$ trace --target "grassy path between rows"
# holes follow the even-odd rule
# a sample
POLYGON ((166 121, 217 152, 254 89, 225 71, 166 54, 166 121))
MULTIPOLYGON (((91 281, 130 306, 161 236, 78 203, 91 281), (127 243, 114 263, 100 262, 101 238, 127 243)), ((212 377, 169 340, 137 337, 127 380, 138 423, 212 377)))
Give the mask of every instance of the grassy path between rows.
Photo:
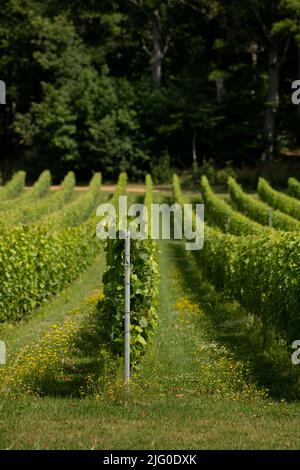
MULTIPOLYGON (((192 254, 185 251, 182 243, 161 241, 159 245, 161 280, 159 307, 159 327, 153 342, 134 376, 131 396, 127 400, 123 395, 118 378, 111 378, 104 391, 84 398, 49 396, 9 400, 1 410, 0 425, 0 447, 6 449, 191 449, 286 449, 299 448, 300 442, 299 420, 300 408, 298 404, 287 404, 267 398, 262 385, 257 385, 255 370, 243 357, 239 341, 229 342, 230 337, 238 340, 243 331, 239 325, 246 324, 245 314, 236 306, 227 304, 212 291, 197 274, 197 269, 192 254), (223 319, 230 314, 230 322, 223 319)), ((87 274, 81 287, 85 292, 72 288, 72 308, 80 304, 87 291, 92 292, 97 283, 94 274, 98 269, 94 266, 87 274)), ((63 309, 64 301, 57 298, 56 314, 63 309)), ((37 315, 32 325, 43 324, 42 318, 37 315)), ((26 332, 26 325, 20 328, 20 336, 26 332)), ((27 337, 31 335, 28 325, 27 337)))
POLYGON ((96 258, 92 265, 83 273, 79 276, 77 280, 67 287, 60 293, 52 299, 48 299, 48 301, 38 309, 31 314, 27 319, 12 323, 8 322, 0 325, 0 337, 6 344, 8 355, 8 360, 13 357, 18 350, 30 342, 37 339, 54 323, 61 325, 64 321, 67 315, 71 315, 74 310, 78 310, 88 296, 99 289, 101 285, 101 279, 105 266, 105 255, 102 251, 96 258))

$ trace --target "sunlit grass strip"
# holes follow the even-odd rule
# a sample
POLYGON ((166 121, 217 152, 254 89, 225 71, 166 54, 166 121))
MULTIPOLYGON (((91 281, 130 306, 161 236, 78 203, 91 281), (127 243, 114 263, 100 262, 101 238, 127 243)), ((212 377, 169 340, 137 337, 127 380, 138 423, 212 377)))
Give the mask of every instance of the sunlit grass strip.
POLYGON ((64 369, 68 356, 74 348, 76 334, 79 330, 81 324, 69 319, 62 325, 53 324, 41 338, 40 340, 31 342, 20 350, 14 362, 9 364, 4 368, 0 368, 0 393, 12 397, 21 394, 42 395, 45 390, 51 391, 51 384, 64 379, 64 369))
MULTIPOLYGON (((198 365, 196 388, 198 393, 207 394, 213 394, 215 398, 220 399, 227 397, 231 397, 234 401, 245 399, 266 399, 268 395, 266 390, 258 388, 253 381, 253 377, 249 368, 245 363, 237 359, 235 354, 227 348, 221 343, 210 337, 215 335, 211 329, 211 325, 202 306, 194 292, 187 291, 182 281, 182 273, 177 269, 171 269, 171 276, 173 286, 176 290, 177 298, 174 306, 179 318, 179 323, 191 333, 197 331, 197 339, 196 346, 193 352, 193 363, 198 365)), ((216 302, 216 308, 221 308, 216 302)))
MULTIPOLYGON (((59 393, 59 386, 70 380, 70 375, 73 371, 74 360, 77 356, 81 334, 95 322, 95 311, 97 303, 103 296, 102 292, 98 290, 89 292, 89 294, 83 298, 80 305, 67 311, 66 316, 51 324, 41 333, 37 330, 37 339, 32 340, 23 346, 11 357, 6 365, 0 368, 0 395, 13 397, 21 394, 42 395, 49 393, 59 393)), ((77 395, 82 390, 74 390, 77 395)))
POLYGON ((272 226, 277 229, 285 231, 300 231, 300 223, 292 217, 277 210, 272 209, 265 203, 245 193, 242 188, 231 176, 228 180, 228 187, 231 198, 239 211, 263 225, 269 225, 270 213, 271 210, 272 226))

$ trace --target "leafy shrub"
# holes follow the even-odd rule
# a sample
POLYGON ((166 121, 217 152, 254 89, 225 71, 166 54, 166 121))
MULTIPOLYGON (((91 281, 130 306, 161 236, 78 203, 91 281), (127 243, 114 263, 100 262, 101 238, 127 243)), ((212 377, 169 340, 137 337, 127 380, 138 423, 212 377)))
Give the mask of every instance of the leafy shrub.
POLYGON ((115 191, 111 200, 111 202, 117 209, 118 207, 119 201, 119 197, 125 194, 126 190, 127 182, 127 175, 125 172, 121 172, 119 176, 115 191))
MULTIPOLYGON (((268 205, 244 193, 241 187, 233 178, 229 178, 228 185, 230 195, 237 208, 247 216, 264 225, 269 225, 270 208, 268 205)), ((292 217, 277 210, 272 210, 272 224, 274 228, 286 231, 300 231, 300 223, 292 217)))
POLYGON ((236 237, 211 233, 207 227, 205 239, 204 249, 198 252, 199 262, 208 277, 218 289, 224 289, 228 296, 237 301, 247 310, 260 318, 267 332, 270 327, 275 328, 280 334, 284 334, 288 340, 294 339, 299 331, 300 324, 299 313, 300 304, 299 285, 299 278, 300 240, 299 235, 288 233, 273 233, 268 237, 251 236, 243 237, 236 237))
POLYGON ((33 211, 29 208, 36 202, 41 199, 45 197, 49 189, 51 182, 51 175, 49 170, 43 171, 38 179, 33 186, 31 191, 24 194, 23 197, 16 199, 4 201, 1 208, 2 209, 1 226, 10 225, 20 222, 23 222, 23 215, 26 223, 26 209, 29 213, 33 211))
POLYGON ((237 181, 245 187, 255 189, 257 188, 259 177, 261 177, 268 180, 271 185, 281 187, 283 188, 286 187, 286 183, 291 174, 292 174, 298 178, 299 174, 299 165, 295 164, 291 164, 291 162, 277 161, 265 163, 260 162, 253 166, 244 166, 241 168, 237 168, 236 171, 237 181))
POLYGON ((24 190, 26 173, 23 171, 18 171, 13 177, 6 185, 0 194, 1 196, 1 200, 4 200, 14 198, 18 196, 24 190))
POLYGON ((66 176, 63 181, 59 190, 55 193, 45 200, 38 201, 34 204, 26 205, 22 210, 19 218, 19 222, 23 223, 27 223, 36 221, 40 219, 48 214, 58 210, 62 208, 71 198, 74 192, 74 188, 76 182, 74 173, 71 170, 66 176))
POLYGON ((49 170, 44 170, 41 174, 38 179, 34 184, 32 188, 32 190, 28 195, 29 199, 35 200, 44 197, 48 191, 51 184, 51 174, 49 170))
POLYGON ((156 183, 169 183, 171 176, 170 157, 168 152, 164 152, 157 163, 151 165, 151 172, 153 179, 156 183))
MULTIPOLYGON (((299 310, 300 306, 299 278, 300 266, 299 262, 300 256, 300 238, 298 234, 270 231, 268 236, 264 233, 259 236, 238 236, 223 234, 210 227, 206 226, 205 231, 205 241, 203 249, 197 252, 193 252, 199 261, 199 265, 209 279, 217 289, 224 290, 228 297, 237 301, 247 310, 260 318, 265 328, 266 335, 270 326, 290 340, 295 338, 299 332, 300 324, 299 310)), ((178 185, 175 194, 178 203, 182 204, 182 195, 178 185)))
MULTIPOLYGON (((136 364, 143 353, 152 335, 157 323, 157 316, 156 312, 158 289, 158 280, 159 276, 157 258, 156 245, 153 240, 135 240, 131 239, 131 354, 132 364, 136 364)), ((124 346, 124 240, 119 240, 119 232, 116 239, 107 239, 105 245, 107 268, 103 277, 105 298, 98 305, 98 309, 101 320, 101 339, 113 354, 118 355, 123 354, 124 346)), ((147 176, 145 202, 150 215, 152 198, 152 183, 151 178, 147 176)))
POLYGON ((300 201, 297 200, 280 192, 275 190, 271 187, 267 181, 260 177, 258 185, 258 193, 262 200, 266 202, 271 206, 291 216, 300 221, 300 201))
POLYGON ((174 197, 177 203, 179 203, 182 207, 185 203, 185 200, 181 191, 180 181, 178 175, 174 174, 173 176, 172 183, 174 197))
POLYGON ((295 178, 289 178, 288 181, 288 186, 290 195, 299 199, 300 199, 300 182, 295 178))
POLYGON ((227 162, 225 168, 220 169, 216 171, 216 183, 218 184, 226 187, 227 185, 228 178, 232 177, 235 178, 236 178, 236 173, 234 169, 231 164, 231 162, 227 162))
POLYGON ((197 182, 202 176, 205 176, 211 185, 216 183, 216 171, 213 162, 213 160, 208 160, 204 159, 202 165, 198 166, 199 167, 194 168, 194 177, 197 182))
POLYGON ((96 206, 99 200, 100 191, 102 178, 100 173, 95 173, 90 182, 87 192, 82 196, 73 202, 64 206, 64 208, 50 215, 45 222, 49 227, 60 229, 63 227, 74 227, 79 225, 89 218, 96 206))
POLYGON ((43 225, 37 226, 19 226, 12 228, 8 227, 0 233, 0 280, 1 284, 0 301, 0 321, 20 319, 31 312, 34 308, 51 295, 58 292, 88 266, 95 256, 98 245, 92 236, 90 224, 86 224, 81 227, 64 229, 59 231, 49 231, 48 227, 43 225))
POLYGON ((299 165, 291 164, 291 162, 285 162, 280 160, 276 161, 269 162, 260 168, 259 176, 260 176, 269 181, 271 185, 282 188, 286 187, 287 181, 291 174, 299 175, 299 165))
POLYGON ((62 183, 60 190, 46 198, 34 200, 35 199, 32 194, 16 205, 15 207, 8 211, 4 211, 2 215, 4 225, 9 225, 21 223, 28 223, 36 221, 40 219, 44 216, 52 212, 59 210, 72 196, 75 184, 75 176, 73 172, 69 172, 62 183))
POLYGON ((214 194, 206 177, 204 175, 201 179, 201 187, 205 208, 205 216, 210 224, 215 224, 223 230, 230 233, 238 235, 247 234, 258 234, 272 230, 262 226, 256 222, 251 220, 247 217, 234 210, 223 200, 214 194))
POLYGON ((76 181, 75 175, 73 171, 69 171, 65 177, 61 185, 59 192, 58 192, 56 197, 59 199, 63 199, 63 202, 68 202, 72 197, 76 181))

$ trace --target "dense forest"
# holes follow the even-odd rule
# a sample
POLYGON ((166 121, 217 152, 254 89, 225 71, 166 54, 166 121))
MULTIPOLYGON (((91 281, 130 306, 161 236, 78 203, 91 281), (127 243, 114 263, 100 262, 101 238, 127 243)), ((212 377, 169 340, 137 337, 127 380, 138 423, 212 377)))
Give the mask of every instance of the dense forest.
POLYGON ((69 169, 74 169, 82 180, 87 179, 93 171, 100 171, 108 178, 113 178, 121 171, 127 171, 132 178, 141 178, 146 171, 161 174, 171 166, 180 169, 194 168, 211 160, 217 167, 255 165, 259 162, 269 162, 283 155, 296 155, 299 142, 300 107, 291 103, 291 83, 300 77, 300 0, 101 0, 8 0, 1 5, 0 32, 0 77, 7 85, 7 104, 0 106, 1 174, 8 175, 16 168, 25 168, 33 179, 45 167, 58 179, 69 169))

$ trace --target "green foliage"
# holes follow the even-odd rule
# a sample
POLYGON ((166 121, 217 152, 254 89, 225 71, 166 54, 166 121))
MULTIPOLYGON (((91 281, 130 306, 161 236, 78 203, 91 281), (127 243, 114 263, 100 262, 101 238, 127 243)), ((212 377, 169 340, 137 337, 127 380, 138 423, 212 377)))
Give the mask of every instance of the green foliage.
POLYGON ((261 225, 236 211, 222 199, 213 193, 213 192, 206 177, 204 175, 201 179, 201 189, 205 206, 205 217, 211 225, 215 224, 223 230, 236 235, 241 235, 269 233, 272 230, 261 225))
POLYGON ((272 213, 272 226, 277 229, 285 231, 300 231, 300 223, 296 220, 288 215, 277 210, 271 210, 268 205, 257 199, 244 193, 241 187, 233 178, 228 178, 228 184, 229 192, 232 200, 239 211, 263 225, 269 225, 270 210, 272 213))
MULTIPOLYGON (((26 198, 18 204, 18 203, 8 211, 3 212, 3 225, 11 225, 21 223, 31 223, 37 221, 48 214, 58 210, 63 207, 64 204, 69 201, 72 196, 75 184, 75 176, 73 172, 69 172, 66 176, 61 186, 60 190, 55 193, 41 199, 34 197, 34 193, 29 193, 27 198, 26 198)), ((45 188, 42 181, 39 184, 39 190, 35 192, 39 195, 45 188)), ((48 183, 46 180, 46 187, 48 183)), ((46 174, 46 175, 48 179, 48 174, 46 174)))
POLYGON ((224 168, 216 170, 216 183, 218 184, 226 187, 227 185, 228 178, 236 178, 236 173, 233 167, 232 166, 231 162, 226 162, 226 166, 224 168))
MULTIPOLYGON (((279 334, 284 334, 289 341, 294 339, 298 334, 300 325, 299 318, 300 299, 299 292, 299 271, 300 239, 298 234, 270 231, 268 236, 264 233, 259 236, 238 236, 223 234, 207 226, 205 230, 205 241, 203 249, 194 254, 199 261, 199 266, 216 288, 225 292, 229 298, 237 301, 248 311, 259 317, 265 329, 266 336, 269 329, 275 328, 279 334)), ((175 193, 180 196, 180 186, 175 193)), ((179 196, 177 202, 182 204, 182 200, 179 196)))
POLYGON ((44 197, 47 193, 49 189, 51 182, 51 175, 49 170, 44 170, 41 174, 37 181, 34 184, 31 191, 28 195, 28 199, 33 200, 35 200, 44 197))
POLYGON ((68 172, 61 184, 59 191, 55 194, 54 194, 53 198, 62 202, 69 202, 73 195, 76 182, 76 180, 75 175, 73 171, 69 171, 71 172, 68 172))
POLYGON ((150 165, 151 169, 151 173, 154 181, 156 183, 169 183, 169 182, 171 178, 170 157, 168 153, 169 152, 164 152, 158 161, 153 163, 150 165))
POLYGON ((274 187, 286 188, 286 184, 291 174, 295 175, 299 180, 300 176, 300 169, 295 161, 292 166, 290 161, 286 160, 280 160, 266 163, 264 162, 259 162, 254 166, 245 166, 236 169, 236 179, 242 186, 250 189, 256 190, 257 188, 259 177, 263 177, 274 187))
MULTIPOLYGON (((0 116, 0 140, 4 155, 13 152, 18 164, 24 160, 30 179, 47 166, 55 178, 61 178, 69 168, 75 169, 80 179, 86 180, 93 169, 114 178, 123 170, 138 178, 150 170, 157 181, 161 175, 156 167, 166 148, 170 156, 171 167, 189 168, 211 158, 220 168, 230 159, 235 164, 245 163, 251 165, 260 159, 265 143, 262 115, 273 99, 267 97, 270 49, 278 54, 278 63, 285 63, 284 73, 279 78, 280 101, 277 116, 277 144, 290 148, 299 144, 297 112, 290 99, 291 91, 287 84, 295 80, 296 50, 299 43, 298 0, 244 2, 238 10, 233 0, 193 1, 70 2, 24 0, 8 0, 2 7, 0 23, 0 76, 7 84, 7 111, 0 116)), ((3 174, 11 171, 9 159, 4 158, 3 174)), ((227 175, 221 170, 217 180, 222 184, 227 175)))
POLYGON ((298 199, 300 199, 300 182, 295 178, 292 177, 288 179, 288 187, 290 195, 298 199))
POLYGON ((137 161, 147 160, 147 153, 143 146, 135 108, 136 96, 132 86, 124 77, 109 77, 107 67, 103 66, 100 73, 95 69, 92 58, 92 51, 87 50, 82 40, 78 35, 74 26, 66 17, 61 15, 54 18, 48 18, 40 16, 31 19, 32 27, 35 33, 32 39, 33 59, 44 77, 40 84, 41 92, 36 100, 32 102, 26 113, 18 112, 15 124, 15 130, 24 145, 33 148, 33 160, 40 167, 40 154, 44 153, 49 161, 53 170, 61 172, 65 164, 72 164, 72 168, 86 171, 89 165, 95 170, 102 169, 111 177, 123 170, 129 170, 139 175, 137 161))
POLYGON ((208 179, 209 184, 214 185, 227 186, 227 181, 229 177, 235 177, 236 174, 231 162, 226 162, 224 167, 217 169, 212 159, 206 160, 205 158, 200 166, 197 164, 193 166, 193 177, 197 185, 199 180, 204 176, 208 179))
POLYGON ((3 190, 1 191, 0 195, 0 199, 1 201, 14 198, 20 195, 24 189, 26 173, 23 171, 18 171, 12 178, 5 186, 3 190))
POLYGON ((127 176, 126 172, 121 172, 123 173, 120 173, 114 194, 111 200, 111 204, 113 204, 116 208, 118 211, 119 197, 125 195, 127 183, 127 176))
POLYGON ((194 177, 197 181, 204 176, 205 176, 210 184, 215 184, 216 182, 216 170, 213 163, 212 159, 208 160, 204 159, 202 165, 198 167, 198 165, 194 170, 194 177))
POLYGON ((12 225, 20 222, 27 221, 27 217, 26 214, 30 214, 28 216, 28 221, 30 221, 30 215, 31 213, 33 218, 38 217, 38 213, 31 212, 31 207, 34 208, 35 204, 46 199, 45 197, 49 191, 49 189, 51 182, 51 175, 49 170, 44 170, 41 174, 38 179, 34 184, 31 190, 23 195, 19 198, 15 198, 11 200, 7 200, 2 203, 1 207, 2 213, 1 226, 12 225))
POLYGON ((75 174, 72 172, 68 172, 61 185, 60 189, 54 194, 53 194, 44 200, 38 201, 33 204, 27 205, 21 210, 20 216, 18 221, 22 223, 31 223, 36 221, 44 217, 48 214, 58 210, 62 208, 65 203, 69 202, 72 197, 74 190, 76 180, 75 179, 75 174))
POLYGON ((186 202, 186 201, 182 193, 181 188, 180 182, 179 178, 177 174, 173 174, 172 183, 172 187, 175 200, 178 203, 183 207, 186 202))
MULTIPOLYGON (((142 240, 135 240, 131 239, 131 356, 132 364, 136 366, 138 361, 146 348, 157 324, 157 316, 156 312, 157 302, 159 273, 157 260, 156 245, 152 239, 142 240)), ((122 356, 124 348, 124 240, 118 238, 121 233, 117 232, 117 239, 107 239, 105 245, 107 268, 103 277, 105 298, 99 302, 98 309, 101 320, 101 339, 114 354, 122 356)), ((147 175, 146 186, 145 204, 151 214, 152 192, 152 179, 147 175)))
POLYGON ((85 269, 95 256, 97 249, 97 242, 92 238, 90 227, 86 225, 76 228, 70 228, 58 231, 50 231, 47 226, 32 226, 9 227, 1 231, 0 244, 1 291, 0 298, 0 321, 20 319, 29 314, 33 309, 50 296, 60 291, 66 284, 75 279, 77 275, 85 269))
POLYGON ((151 206, 153 202, 153 183, 152 178, 150 174, 147 174, 145 180, 145 191, 144 204, 147 209, 148 213, 148 234, 150 237, 151 233, 151 210, 152 210, 151 206))
POLYGON ((267 181, 260 177, 258 184, 258 193, 262 200, 266 202, 271 206, 291 216, 300 221, 300 201, 275 190, 271 187, 267 181))
POLYGON ((199 252, 199 262, 208 277, 218 289, 224 289, 229 297, 237 301, 248 311, 259 316, 266 330, 275 327, 278 333, 283 333, 289 341, 295 338, 299 329, 299 310, 300 306, 299 289, 299 266, 300 240, 297 234, 273 234, 268 237, 241 237, 237 238, 233 236, 212 234, 206 229, 204 249, 199 252))
POLYGON ((60 210, 53 213, 44 221, 42 223, 53 229, 58 230, 64 227, 74 227, 79 225, 88 219, 96 207, 99 200, 102 177, 100 173, 95 173, 90 182, 87 192, 82 196, 69 204, 67 204, 60 210))
MULTIPOLYGON (((182 193, 180 180, 178 176, 179 175, 174 174, 173 177, 172 185, 173 193, 175 201, 183 207, 187 202, 187 201, 183 193, 182 193)), ((209 227, 209 231, 212 233, 221 234, 222 232, 219 227, 213 226, 214 227, 209 227)), ((192 212, 193 220, 193 226, 195 226, 195 221, 196 216, 194 212, 192 212)), ((207 223, 206 221, 205 227, 207 227, 207 223)))

